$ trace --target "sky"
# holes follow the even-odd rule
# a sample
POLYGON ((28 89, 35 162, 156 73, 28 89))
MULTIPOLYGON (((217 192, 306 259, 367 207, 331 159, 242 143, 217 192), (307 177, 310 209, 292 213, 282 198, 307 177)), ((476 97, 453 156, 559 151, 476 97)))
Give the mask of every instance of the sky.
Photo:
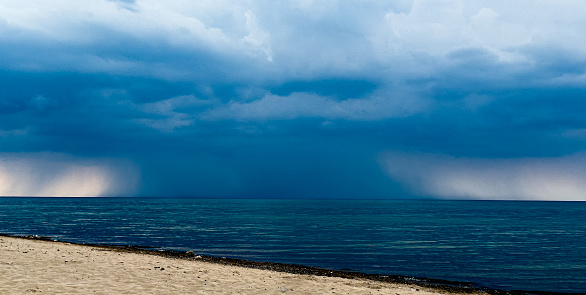
POLYGON ((232 1, 156 0, 0 0, 0 196, 131 196, 217 198, 373 198, 394 199, 417 198, 513 200, 586 200, 586 2, 578 0, 535 1, 365 0, 232 1))

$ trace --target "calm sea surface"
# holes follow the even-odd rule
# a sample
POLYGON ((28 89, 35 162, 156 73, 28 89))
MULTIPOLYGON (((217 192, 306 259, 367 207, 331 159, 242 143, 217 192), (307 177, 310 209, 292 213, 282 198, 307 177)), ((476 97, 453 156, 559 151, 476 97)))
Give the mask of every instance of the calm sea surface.
POLYGON ((114 198, 0 198, 0 232, 17 235, 37 234, 74 242, 142 245, 177 250, 188 250, 207 255, 287 263, 381 274, 394 274, 473 282, 493 288, 569 292, 586 292, 586 202, 417 201, 373 200, 225 200, 114 198))

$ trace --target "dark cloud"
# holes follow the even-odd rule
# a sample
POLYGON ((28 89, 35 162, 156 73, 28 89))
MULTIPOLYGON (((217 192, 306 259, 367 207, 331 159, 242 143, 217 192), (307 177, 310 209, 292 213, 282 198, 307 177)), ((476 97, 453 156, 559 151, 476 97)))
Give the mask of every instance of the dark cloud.
MULTIPOLYGON (((585 65, 582 43, 568 39, 560 44, 553 35, 519 44, 518 39, 490 34, 487 24, 510 30, 516 37, 528 33, 527 25, 514 26, 498 17, 503 10, 472 6, 460 11, 447 2, 442 5, 442 15, 430 14, 434 9, 405 1, 398 4, 375 3, 317 2, 313 4, 258 2, 253 5, 200 3, 197 8, 183 2, 180 10, 172 8, 156 10, 140 1, 116 1, 123 9, 112 9, 112 3, 98 1, 94 10, 64 15, 64 20, 44 21, 40 18, 13 19, 0 12, 0 33, 0 159, 9 152, 12 163, 31 163, 24 158, 65 171, 81 162, 87 176, 102 173, 113 179, 128 170, 141 177, 135 188, 125 187, 118 190, 148 196, 244 197, 400 198, 427 195, 469 194, 473 197, 492 197, 479 182, 487 174, 495 184, 494 168, 503 167, 511 177, 519 177, 519 167, 553 168, 561 174, 577 169, 571 164, 586 144, 585 65), (461 181, 469 171, 474 187, 436 185, 439 180, 461 181), (440 174, 451 167, 459 172, 445 179, 425 170, 426 160, 435 165, 433 171, 440 174), (546 158, 559 159, 565 164, 556 166, 555 160, 538 162, 546 158), (461 168, 471 162, 472 169, 461 168)), ((491 192, 501 198, 523 182, 510 180, 502 190, 491 192)), ((31 173, 40 178, 51 169, 35 166, 31 173)), ((527 198, 543 198, 534 191, 519 189, 527 198)), ((87 192, 106 192, 93 187, 103 182, 88 182, 87 192)), ((569 187, 573 197, 582 184, 569 187)), ((534 173, 529 180, 538 182, 542 174, 534 173)), ((87 9, 72 2, 72 11, 87 9)), ((543 182, 563 186, 562 181, 543 182)), ((11 174, 1 168, 0 176, 11 174)), ((555 32, 563 35, 565 26, 555 32)))
POLYGON ((350 79, 323 79, 325 80, 309 81, 290 81, 274 87, 269 87, 268 89, 272 93, 281 96, 286 96, 296 92, 312 93, 321 96, 332 96, 339 99, 358 98, 363 97, 376 89, 377 87, 376 83, 370 81, 350 79))

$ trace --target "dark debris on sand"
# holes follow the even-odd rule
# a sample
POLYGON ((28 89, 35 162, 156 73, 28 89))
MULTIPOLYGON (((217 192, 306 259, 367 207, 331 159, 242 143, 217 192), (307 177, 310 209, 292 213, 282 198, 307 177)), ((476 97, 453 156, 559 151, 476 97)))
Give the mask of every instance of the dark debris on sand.
POLYGON ((196 254, 192 251, 156 250, 155 247, 148 247, 133 245, 89 244, 59 241, 50 237, 34 235, 24 236, 17 236, 0 234, 1 236, 41 240, 67 243, 71 244, 95 247, 116 251, 154 255, 170 258, 180 259, 195 260, 213 263, 236 266, 296 274, 335 277, 353 279, 365 279, 382 282, 405 284, 410 284, 455 293, 470 294, 482 292, 489 294, 500 295, 543 295, 547 294, 556 295, 560 295, 577 294, 575 293, 562 293, 535 291, 524 291, 518 290, 508 291, 479 286, 469 282, 461 282, 427 278, 396 275, 386 275, 370 274, 348 271, 332 270, 315 267, 291 264, 268 262, 262 262, 222 257, 216 257, 196 254))

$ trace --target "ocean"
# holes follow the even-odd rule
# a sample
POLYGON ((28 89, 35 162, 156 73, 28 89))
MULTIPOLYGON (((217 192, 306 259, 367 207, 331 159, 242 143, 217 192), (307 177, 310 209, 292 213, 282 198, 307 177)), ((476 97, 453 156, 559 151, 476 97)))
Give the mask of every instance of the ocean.
POLYGON ((124 245, 134 245, 173 250, 191 251, 204 255, 286 263, 378 274, 401 275, 470 282, 487 287, 508 290, 526 290, 552 292, 586 293, 586 202, 452 201, 412 200, 278 200, 135 198, 0 198, 0 233, 15 235, 40 235, 70 242, 124 245))

